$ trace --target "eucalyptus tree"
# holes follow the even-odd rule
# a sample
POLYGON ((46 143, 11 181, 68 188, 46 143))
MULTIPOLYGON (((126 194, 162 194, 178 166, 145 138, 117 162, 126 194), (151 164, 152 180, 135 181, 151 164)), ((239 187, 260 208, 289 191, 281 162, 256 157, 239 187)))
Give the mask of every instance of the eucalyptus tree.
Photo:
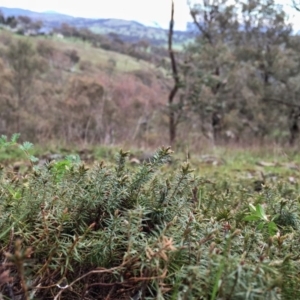
POLYGON ((212 139, 216 142, 219 138, 222 130, 223 117, 227 108, 230 90, 232 73, 236 68, 237 62, 234 56, 234 49, 236 42, 236 37, 239 30, 238 14, 235 5, 226 0, 205 0, 190 5, 190 13, 195 25, 195 29, 199 33, 194 43, 190 44, 187 49, 185 65, 183 66, 183 70, 185 81, 186 95, 190 106, 190 110, 194 111, 199 115, 202 131, 204 133, 210 130, 212 139), (207 130, 207 125, 212 128, 207 130))
MULTIPOLYGON (((281 7, 272 0, 250 0, 242 1, 238 0, 234 2, 225 0, 203 0, 190 5, 190 12, 199 34, 194 43, 190 44, 186 50, 186 62, 182 69, 185 86, 184 94, 186 95, 189 111, 196 112, 200 119, 200 126, 204 132, 209 124, 212 138, 217 142, 226 131, 233 129, 238 136, 246 136, 248 141, 251 135, 255 138, 282 137, 286 134, 292 136, 297 128, 294 121, 289 125, 290 116, 297 117, 295 102, 298 96, 297 77, 300 71, 299 54, 297 49, 299 41, 292 33, 292 27, 287 21, 287 16, 281 7)), ((289 138, 292 143, 293 138, 289 138)))
POLYGON ((16 127, 15 129, 18 133, 20 130, 20 121, 21 115, 25 113, 25 111, 32 109, 32 107, 29 102, 32 98, 34 89, 34 80, 39 69, 39 65, 35 55, 36 53, 31 43, 27 40, 20 39, 16 42, 12 43, 9 47, 7 53, 6 58, 9 64, 10 70, 10 75, 8 81, 11 87, 12 91, 10 97, 7 101, 11 108, 14 113, 16 119, 15 121, 16 127))
POLYGON ((247 76, 246 87, 249 97, 245 96, 241 97, 244 106, 248 107, 248 115, 245 116, 255 125, 256 131, 260 137, 272 136, 280 140, 286 135, 290 134, 290 142, 293 142, 294 130, 295 128, 293 124, 289 124, 291 115, 294 117, 294 106, 299 88, 295 85, 295 81, 300 71, 300 58, 297 48, 297 37, 293 36, 292 26, 288 22, 288 17, 282 6, 277 5, 273 0, 263 1, 251 1, 242 4, 242 18, 243 30, 240 34, 239 43, 237 46, 237 59, 247 66, 248 74, 247 76))

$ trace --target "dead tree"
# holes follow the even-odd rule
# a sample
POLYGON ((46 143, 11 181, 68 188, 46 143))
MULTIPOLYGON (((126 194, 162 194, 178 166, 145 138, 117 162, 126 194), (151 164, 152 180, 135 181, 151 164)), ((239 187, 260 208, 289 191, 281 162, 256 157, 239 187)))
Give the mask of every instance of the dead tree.
POLYGON ((176 138, 176 126, 177 128, 176 113, 174 107, 174 103, 175 97, 179 89, 180 81, 178 73, 177 65, 173 48, 173 44, 174 22, 174 1, 172 0, 171 13, 171 17, 168 36, 168 47, 169 55, 171 62, 172 75, 174 82, 173 88, 171 90, 169 94, 168 100, 169 112, 169 134, 170 144, 172 145, 174 142, 176 138))

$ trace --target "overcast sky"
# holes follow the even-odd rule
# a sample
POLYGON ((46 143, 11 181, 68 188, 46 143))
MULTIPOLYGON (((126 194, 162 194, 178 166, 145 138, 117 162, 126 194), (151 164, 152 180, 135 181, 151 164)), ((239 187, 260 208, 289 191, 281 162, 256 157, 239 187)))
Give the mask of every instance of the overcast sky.
MULTIPOLYGON (((70 15, 91 18, 115 18, 139 21, 148 24, 155 21, 162 27, 167 28, 169 23, 171 0, 86 0, 82 1, 70 0, 0 0, 0 6, 8 7, 21 8, 27 9, 40 12, 51 10, 70 15)), ((174 0, 175 4, 175 28, 185 30, 187 21, 191 21, 186 0, 174 0)), ((291 14, 296 14, 297 16, 294 23, 298 23, 296 27, 300 28, 300 14, 289 8, 291 0, 277 0, 277 2, 284 3, 287 11, 291 14)))
MULTIPOLYGON (((22 8, 40 12, 51 10, 74 16, 93 18, 116 18, 141 21, 148 23, 155 21, 164 27, 168 26, 170 15, 170 10, 171 0, 86 0, 82 1, 70 0, 0 0, 0 6, 18 8, 22 8)), ((175 12, 176 25, 177 29, 186 29, 186 21, 190 21, 188 7, 185 0, 175 0, 176 9, 175 12)))

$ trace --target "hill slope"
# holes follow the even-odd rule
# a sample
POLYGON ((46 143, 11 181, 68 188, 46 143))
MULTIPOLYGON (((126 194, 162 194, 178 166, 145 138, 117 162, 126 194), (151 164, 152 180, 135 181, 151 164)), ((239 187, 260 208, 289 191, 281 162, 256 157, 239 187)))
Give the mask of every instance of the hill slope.
MULTIPOLYGON (((33 11, 16 8, 12 8, 0 7, 0 9, 6 17, 11 16, 27 16, 34 20, 41 20, 46 28, 53 29, 62 25, 60 24, 66 23, 72 26, 86 28, 98 33, 105 34, 113 33, 118 34, 123 41, 135 42, 142 39, 147 40, 152 44, 161 45, 166 43, 167 39, 168 30, 156 27, 147 26, 135 21, 131 21, 116 19, 92 19, 75 17, 51 11, 45 12, 33 12, 33 11)), ((191 38, 191 33, 183 31, 174 31, 174 42, 177 44, 182 44, 189 41, 191 38)))

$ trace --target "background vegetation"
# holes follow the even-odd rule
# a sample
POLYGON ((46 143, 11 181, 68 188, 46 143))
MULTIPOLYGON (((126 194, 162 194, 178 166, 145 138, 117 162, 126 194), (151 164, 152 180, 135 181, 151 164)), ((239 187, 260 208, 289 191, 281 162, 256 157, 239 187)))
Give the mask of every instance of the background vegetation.
POLYGON ((0 33, 1 93, 1 117, 0 132, 10 134, 22 130, 22 137, 37 143, 52 140, 88 144, 109 144, 129 142, 139 147, 156 147, 168 139, 168 126, 170 114, 174 115, 174 125, 176 132, 173 144, 182 145, 183 141, 189 148, 197 148, 201 145, 210 145, 231 143, 244 145, 277 143, 284 145, 297 143, 299 128, 299 37, 289 22, 283 8, 272 1, 254 1, 232 3, 213 1, 205 1, 191 7, 191 18, 194 22, 193 33, 196 38, 177 51, 174 47, 175 38, 173 33, 173 50, 177 66, 177 78, 176 87, 179 91, 171 104, 167 101, 172 85, 171 67, 168 49, 151 44, 151 40, 127 41, 117 34, 100 35, 86 28, 64 24, 57 27, 51 35, 37 35, 43 25, 27 17, 2 17, 3 26, 0 33), (32 34, 35 28, 35 37, 23 36, 32 34), (21 36, 10 32, 16 30, 21 36))

